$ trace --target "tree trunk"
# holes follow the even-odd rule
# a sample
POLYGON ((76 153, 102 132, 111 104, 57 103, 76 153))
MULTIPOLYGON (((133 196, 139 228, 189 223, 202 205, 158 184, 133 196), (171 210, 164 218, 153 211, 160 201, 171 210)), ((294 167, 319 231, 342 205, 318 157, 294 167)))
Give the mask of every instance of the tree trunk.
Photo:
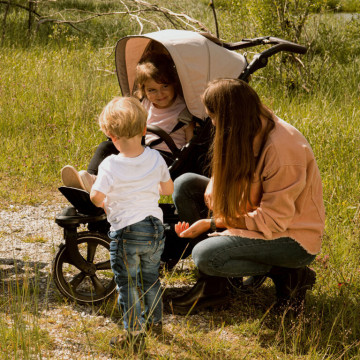
POLYGON ((3 20, 2 31, 2 35, 1 44, 2 46, 5 38, 6 28, 6 21, 8 13, 10 8, 11 2, 11 0, 9 0, 6 7, 3 20))

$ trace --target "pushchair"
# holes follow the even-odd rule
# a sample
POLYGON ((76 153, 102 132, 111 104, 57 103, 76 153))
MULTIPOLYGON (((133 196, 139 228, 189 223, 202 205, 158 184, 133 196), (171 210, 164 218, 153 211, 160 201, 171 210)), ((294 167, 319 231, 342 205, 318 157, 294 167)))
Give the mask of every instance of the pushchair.
MULTIPOLYGON (((247 81, 252 73, 266 66, 269 58, 277 53, 284 51, 302 54, 306 53, 306 48, 297 44, 269 36, 251 39, 245 39, 236 43, 226 43, 209 35, 183 30, 165 30, 144 35, 128 36, 119 40, 115 49, 116 72, 121 90, 123 95, 132 95, 135 85, 135 68, 142 57, 148 53, 156 52, 169 54, 174 61, 181 85, 184 99, 196 125, 193 138, 183 148, 178 149, 169 135, 160 128, 150 125, 147 130, 154 133, 166 143, 171 151, 170 173, 173 179, 186 172, 193 172, 207 175, 207 152, 211 142, 212 126, 211 120, 207 118, 200 97, 209 81, 218 78, 238 78, 247 81), (261 45, 271 45, 265 50, 255 55, 249 64, 242 53, 235 51, 261 45)), ((83 304, 100 302, 111 296, 116 287, 110 265, 109 254, 109 240, 106 234, 109 228, 104 211, 91 203, 88 193, 82 190, 61 186, 59 190, 71 204, 55 217, 55 222, 64 229, 64 241, 55 255, 52 268, 54 281, 61 294, 69 299, 83 304)), ((174 230, 174 226, 179 220, 175 207, 172 203, 162 203, 166 233, 165 249, 162 260, 170 267, 190 253, 185 243, 181 247, 174 230)), ((245 291, 256 288, 262 284, 266 277, 256 276, 241 279, 237 283, 240 290, 245 291)))

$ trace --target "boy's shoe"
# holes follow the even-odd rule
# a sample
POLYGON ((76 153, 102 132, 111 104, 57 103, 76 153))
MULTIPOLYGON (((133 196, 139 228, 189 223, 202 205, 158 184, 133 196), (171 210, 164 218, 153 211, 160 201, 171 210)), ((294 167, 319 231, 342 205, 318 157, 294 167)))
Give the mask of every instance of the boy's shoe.
POLYGON ((148 323, 146 327, 147 332, 154 336, 159 336, 163 334, 162 322, 161 321, 155 324, 153 323, 148 323))
POLYGON ((137 350, 139 350, 145 347, 145 340, 146 334, 143 332, 128 332, 128 331, 121 334, 111 338, 109 344, 112 348, 117 348, 132 347, 137 350))
POLYGON ((96 179, 96 176, 91 174, 84 170, 78 172, 73 166, 67 165, 61 169, 61 173, 62 181, 65 186, 75 188, 82 189, 90 193, 92 185, 93 185, 96 179))

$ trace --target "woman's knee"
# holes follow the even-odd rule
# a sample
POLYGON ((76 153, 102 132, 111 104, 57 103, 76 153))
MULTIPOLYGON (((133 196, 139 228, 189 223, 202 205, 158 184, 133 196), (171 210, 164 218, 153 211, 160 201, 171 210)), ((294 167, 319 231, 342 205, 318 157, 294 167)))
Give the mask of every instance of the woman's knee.
POLYGON ((192 184, 194 177, 195 174, 191 173, 185 173, 174 180, 174 189, 173 198, 175 198, 179 195, 184 194, 182 193, 187 192, 188 187, 192 184))
POLYGON ((192 257, 195 264, 201 273, 203 273, 207 275, 211 275, 213 274, 213 270, 212 261, 213 251, 205 245, 206 240, 202 241, 204 242, 201 242, 195 246, 192 252, 192 257))

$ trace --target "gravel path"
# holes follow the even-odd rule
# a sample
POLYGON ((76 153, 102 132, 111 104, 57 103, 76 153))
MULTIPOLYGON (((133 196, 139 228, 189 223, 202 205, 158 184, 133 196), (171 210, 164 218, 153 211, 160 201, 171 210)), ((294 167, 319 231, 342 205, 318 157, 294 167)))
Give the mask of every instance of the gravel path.
MULTIPOLYGON (((63 241, 63 231, 54 221, 56 215, 64 208, 65 204, 45 204, 38 206, 20 206, 12 205, 8 209, 0 211, 0 291, 5 291, 4 301, 8 291, 9 295, 4 307, 0 308, 0 313, 8 323, 10 329, 15 327, 12 319, 13 311, 13 301, 15 290, 20 283, 22 290, 38 288, 36 299, 26 296, 23 316, 28 318, 27 307, 37 306, 37 313, 36 326, 46 333, 48 343, 42 349, 35 352, 34 359, 110 359, 114 358, 109 351, 108 344, 109 338, 118 332, 119 317, 110 316, 105 312, 89 305, 81 305, 67 302, 59 293, 51 278, 51 264, 58 247, 63 241), (99 341, 99 330, 101 335, 104 338, 99 341), (94 339, 91 343, 89 339, 93 334, 94 339)), ((164 314, 164 329, 169 328, 182 321, 183 317, 179 317, 171 314, 164 314)), ((206 327, 209 325, 199 318, 197 323, 206 327)), ((184 260, 180 266, 184 269, 190 264, 184 260)), ((171 285, 173 289, 182 286, 181 283, 171 285)))
POLYGON ((0 210, 0 264, 9 260, 26 261, 38 262, 43 264, 48 270, 54 254, 63 237, 62 230, 54 221, 56 214, 60 212, 64 205, 49 205, 43 204, 40 206, 20 206, 12 205, 6 210, 0 210))

